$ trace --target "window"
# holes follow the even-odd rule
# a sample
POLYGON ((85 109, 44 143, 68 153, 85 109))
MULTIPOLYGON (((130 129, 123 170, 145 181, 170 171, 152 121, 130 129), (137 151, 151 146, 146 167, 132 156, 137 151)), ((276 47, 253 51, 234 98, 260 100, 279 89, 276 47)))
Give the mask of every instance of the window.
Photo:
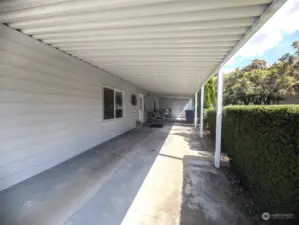
POLYGON ((110 88, 104 87, 104 120, 105 120, 124 117, 123 116, 123 92, 121 91, 115 90, 110 88))

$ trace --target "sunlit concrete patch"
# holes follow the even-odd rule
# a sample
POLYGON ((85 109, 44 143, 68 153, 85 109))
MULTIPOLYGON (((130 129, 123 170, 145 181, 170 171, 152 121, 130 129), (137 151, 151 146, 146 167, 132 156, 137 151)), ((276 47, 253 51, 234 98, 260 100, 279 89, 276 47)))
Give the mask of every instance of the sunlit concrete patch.
POLYGON ((184 150, 186 150, 188 146, 184 140, 176 136, 171 135, 174 131, 172 129, 160 151, 145 180, 135 198, 122 223, 122 225, 148 225, 153 224, 157 225, 174 224, 172 225, 180 224, 181 191, 182 187, 183 173, 182 175, 183 168, 183 164, 182 160, 184 155, 184 150))

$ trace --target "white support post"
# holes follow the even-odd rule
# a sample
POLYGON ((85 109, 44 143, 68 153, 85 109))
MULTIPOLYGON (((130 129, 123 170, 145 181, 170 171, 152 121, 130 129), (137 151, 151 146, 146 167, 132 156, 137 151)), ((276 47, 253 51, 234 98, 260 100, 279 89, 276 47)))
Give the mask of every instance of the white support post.
POLYGON ((222 118, 223 100, 223 73, 222 68, 220 68, 218 73, 217 86, 217 104, 216 123, 216 134, 215 155, 215 159, 214 164, 215 162, 215 167, 218 168, 220 167, 220 162, 221 144, 221 136, 222 122, 222 118))
POLYGON ((196 91, 195 96, 194 111, 194 126, 196 129, 197 125, 197 118, 198 118, 197 114, 198 100, 198 91, 196 91))
POLYGON ((200 114, 200 138, 203 138, 203 131, 204 115, 204 85, 203 83, 201 90, 201 99, 200 114))

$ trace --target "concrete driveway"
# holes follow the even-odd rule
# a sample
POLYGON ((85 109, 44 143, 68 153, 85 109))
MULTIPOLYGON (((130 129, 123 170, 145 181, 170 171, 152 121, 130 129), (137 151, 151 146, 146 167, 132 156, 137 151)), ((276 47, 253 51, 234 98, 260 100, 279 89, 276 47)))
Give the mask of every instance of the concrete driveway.
POLYGON ((188 225, 199 224, 204 225, 217 224, 226 225, 251 224, 238 203, 224 175, 213 167, 211 163, 212 155, 205 143, 200 141, 193 128, 188 125, 180 124, 174 125, 170 124, 160 128, 140 128, 127 133, 94 148, 76 157, 0 193, 0 224, 7 225, 118 225, 188 225))

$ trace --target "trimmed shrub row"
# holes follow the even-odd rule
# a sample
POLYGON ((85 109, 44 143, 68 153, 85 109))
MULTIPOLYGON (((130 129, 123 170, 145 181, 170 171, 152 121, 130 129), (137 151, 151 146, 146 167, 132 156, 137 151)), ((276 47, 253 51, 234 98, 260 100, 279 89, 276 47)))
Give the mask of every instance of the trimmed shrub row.
MULTIPOLYGON (((222 151, 227 153, 231 160, 233 168, 239 173, 242 183, 248 187, 254 200, 259 204, 264 211, 275 213, 296 213, 298 219, 299 213, 299 105, 278 105, 276 106, 229 106, 224 108, 223 114, 222 137, 222 151)), ((215 111, 208 111, 208 118, 209 126, 212 137, 215 137, 215 133, 216 115, 215 111)))

